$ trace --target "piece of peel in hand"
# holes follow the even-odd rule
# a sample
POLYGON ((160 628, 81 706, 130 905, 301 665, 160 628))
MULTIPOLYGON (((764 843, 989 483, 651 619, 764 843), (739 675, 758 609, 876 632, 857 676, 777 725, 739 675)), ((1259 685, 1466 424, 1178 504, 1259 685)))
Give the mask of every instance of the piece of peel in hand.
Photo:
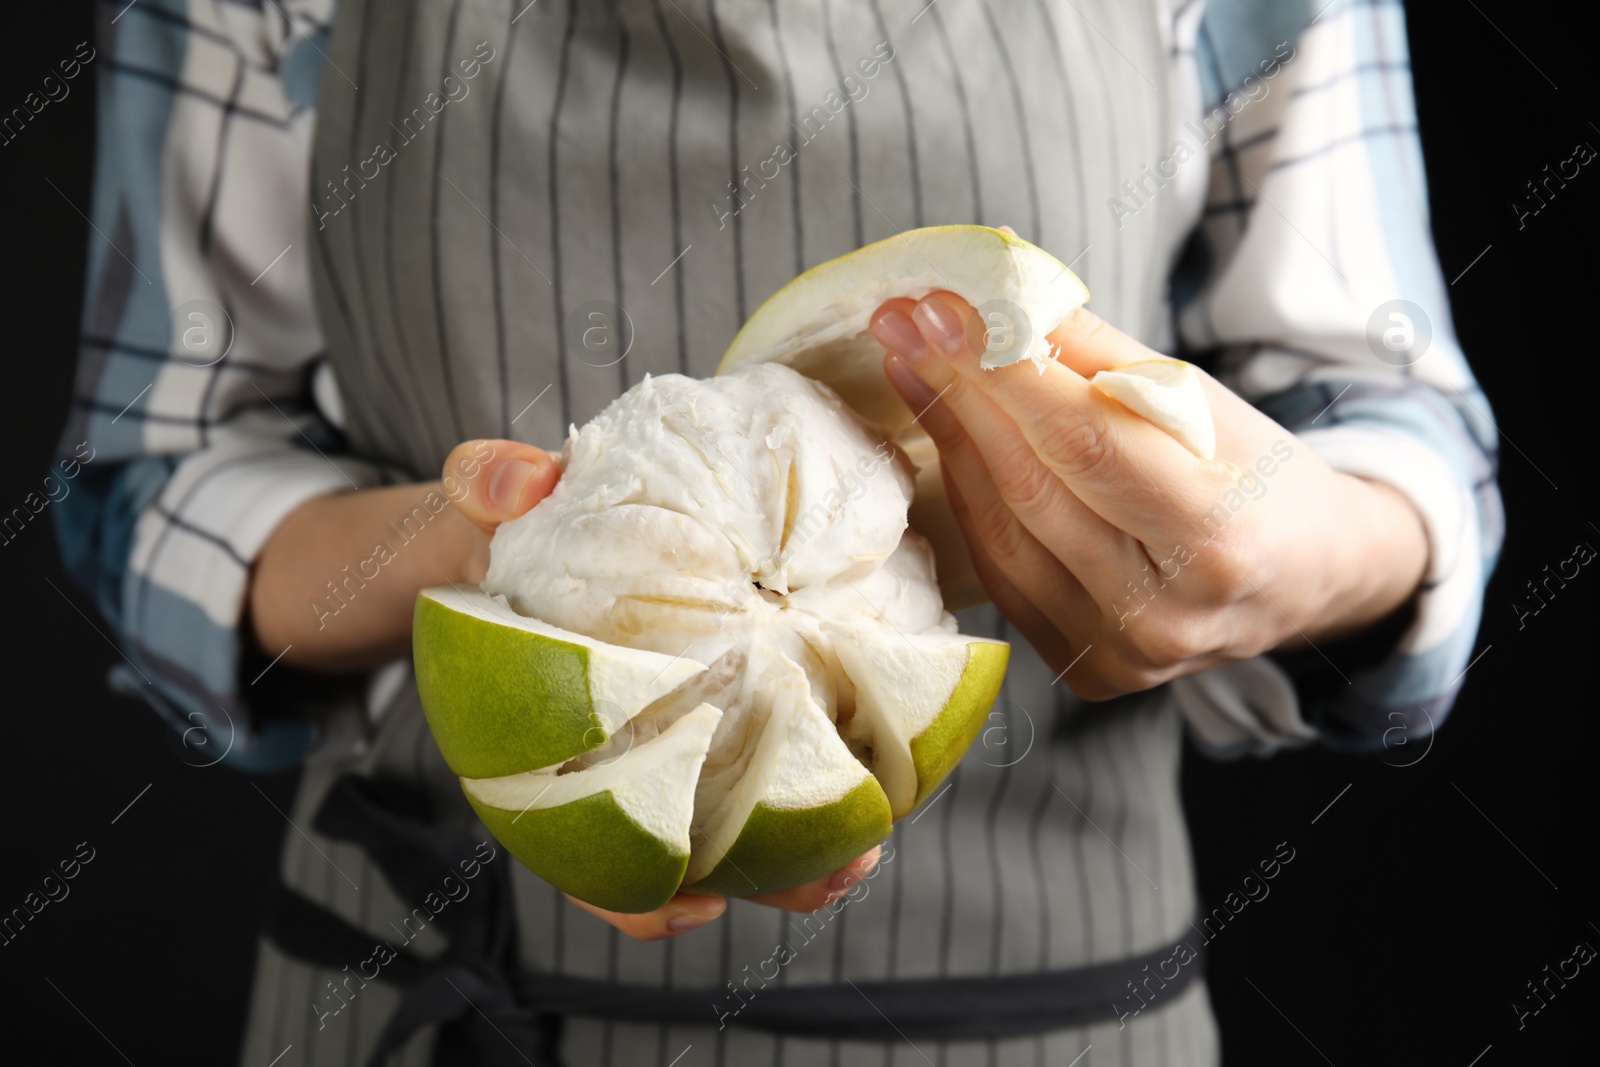
POLYGON ((1165 431, 1202 459, 1213 459, 1215 454, 1215 428, 1201 379, 1192 365, 1180 360, 1161 358, 1139 361, 1111 370, 1102 370, 1093 376, 1091 384, 1165 431))

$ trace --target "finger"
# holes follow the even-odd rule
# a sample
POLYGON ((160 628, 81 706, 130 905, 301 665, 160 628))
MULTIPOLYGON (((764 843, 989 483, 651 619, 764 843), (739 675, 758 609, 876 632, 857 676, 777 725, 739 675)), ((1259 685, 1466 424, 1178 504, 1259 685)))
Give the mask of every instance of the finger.
POLYGON ((1014 237, 1018 235, 1014 229, 1011 226, 1002 224, 996 228, 1002 232, 1006 233, 1014 237))
MULTIPOLYGON (((887 357, 886 369, 891 381, 914 409, 921 408, 920 422, 939 449, 941 470, 964 502, 968 521, 962 532, 978 564, 978 548, 1009 582, 1034 591, 1039 602, 1053 605, 1052 616, 1063 621, 1095 610, 1088 593, 1058 552, 1058 544, 1045 541, 1019 517, 1006 498, 1001 480, 985 453, 948 403, 955 389, 934 401, 935 394, 896 356, 887 357)), ((1016 457, 1012 464, 1031 462, 1027 457, 1016 457)), ((1076 502, 1058 501, 1064 508, 1076 502)), ((1088 520, 1099 523, 1091 513, 1088 520)))
MULTIPOLYGON (((1092 510, 1049 468, 1017 423, 975 383, 953 370, 952 361, 931 350, 958 344, 966 323, 977 319, 963 300, 922 300, 912 317, 928 344, 920 357, 906 356, 886 365, 904 396, 918 381, 926 387, 918 402, 906 399, 914 412, 926 410, 920 419, 944 455, 948 450, 988 551, 1024 587, 1032 588, 1032 581, 1018 574, 1026 547, 1015 528, 1017 522, 1089 591, 1104 598, 1107 589, 1137 572, 1144 562, 1138 545, 1126 534, 1092 510), (933 321, 951 314, 948 327, 933 321), (894 370, 897 363, 913 376, 894 370)), ((874 322, 874 329, 893 336, 903 335, 902 313, 890 308, 874 322)), ((1084 610, 1090 605, 1079 603, 1062 605, 1084 610)), ((976 372, 986 378, 1003 372, 976 372)), ((1087 599, 1080 590, 1077 601, 1087 599)))
MULTIPOLYGON (((1171 546, 1178 537, 1193 537, 1194 519, 1224 487, 1226 464, 1201 460, 1162 429, 1092 387, 1086 378, 1062 362, 1047 362, 1040 370, 1026 364, 989 371, 980 367, 971 342, 965 302, 949 293, 934 293, 921 300, 913 316, 927 338, 930 357, 915 367, 920 377, 934 385, 945 375, 969 384, 1013 420, 1033 452, 1084 505, 1109 524, 1160 550, 1171 546)), ((1092 339, 1115 329, 1101 325, 1088 334, 1092 339)), ((1114 342, 1108 337, 1092 344, 1106 347, 1114 342)), ((948 400, 963 390, 952 388, 948 400)))
POLYGON ((1067 663, 1072 648, 1061 630, 1022 590, 990 554, 973 525, 970 509, 947 466, 941 466, 948 503, 973 557, 974 568, 992 602, 1010 624, 1023 635, 1048 664, 1067 663))
MULTIPOLYGON (((1111 327, 1086 307, 1078 307, 1046 335, 1058 360, 1088 379, 1098 372, 1162 356, 1122 332, 1111 327)), ((885 346, 902 355, 921 348, 926 342, 919 329, 908 331, 896 322, 889 324, 893 332, 887 335, 879 332, 877 320, 888 311, 898 311, 909 319, 920 302, 907 298, 899 298, 881 304, 872 317, 874 331, 885 346)), ((966 303, 952 294, 939 294, 953 304, 966 303)))
POLYGON ((609 911, 567 895, 567 899, 580 908, 599 918, 635 940, 650 941, 672 937, 707 924, 726 912, 727 902, 725 897, 680 892, 661 908, 645 913, 625 913, 609 911))
MULTIPOLYGON (((1140 647, 1121 641, 1123 620, 1140 615, 1142 601, 1135 592, 1122 593, 1120 602, 1114 600, 1094 608, 1098 615, 1081 614, 1062 622, 1055 621, 1022 590, 1036 591, 1041 587, 1032 575, 1024 575, 1019 583, 1012 581, 996 561, 985 557, 981 543, 973 531, 970 510, 945 469, 946 492, 955 520, 973 548, 974 568, 1001 614, 1025 637, 1063 684, 1084 700, 1101 701, 1152 687, 1186 671, 1151 672, 1152 663, 1140 657, 1140 647)), ((1034 593, 1042 603, 1049 605, 1053 602, 1034 593)))
POLYGON ((486 533, 491 535, 499 524, 522 515, 551 492, 560 475, 559 469, 552 456, 535 446, 508 440, 475 440, 459 444, 445 460, 443 474, 447 495, 466 516, 486 533))
POLYGON ((875 846, 872 850, 831 874, 807 884, 787 890, 749 897, 754 902, 779 909, 800 912, 812 912, 837 899, 869 874, 877 864, 882 850, 875 846))
POLYGON ((869 321, 869 326, 877 339, 890 353, 909 358, 917 358, 927 346, 921 332, 910 319, 918 301, 906 298, 898 298, 887 301, 876 309, 869 321))

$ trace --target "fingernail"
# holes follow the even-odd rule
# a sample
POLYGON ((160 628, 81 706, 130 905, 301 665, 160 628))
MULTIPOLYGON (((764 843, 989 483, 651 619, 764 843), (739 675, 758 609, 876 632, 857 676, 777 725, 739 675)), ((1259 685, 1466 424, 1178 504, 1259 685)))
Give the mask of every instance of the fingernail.
POLYGON ((703 926, 712 921, 716 917, 698 915, 691 913, 685 913, 675 917, 668 922, 667 929, 672 933, 682 933, 703 926))
POLYGON ((917 363, 926 357, 926 342, 921 332, 909 317, 900 311, 892 310, 883 313, 872 324, 873 331, 882 343, 893 352, 912 363, 917 363))
POLYGON ((886 372, 892 385, 907 404, 915 412, 921 413, 935 398, 937 393, 910 369, 903 358, 896 354, 891 354, 886 363, 886 372))
POLYGON ((490 501, 503 512, 516 515, 526 485, 539 473, 539 465, 520 459, 511 459, 501 464, 492 475, 489 490, 490 501))
POLYGON ((913 316, 925 336, 931 335, 931 339, 946 353, 953 355, 962 349, 965 339, 963 323, 955 312, 938 299, 923 299, 913 311, 913 316))

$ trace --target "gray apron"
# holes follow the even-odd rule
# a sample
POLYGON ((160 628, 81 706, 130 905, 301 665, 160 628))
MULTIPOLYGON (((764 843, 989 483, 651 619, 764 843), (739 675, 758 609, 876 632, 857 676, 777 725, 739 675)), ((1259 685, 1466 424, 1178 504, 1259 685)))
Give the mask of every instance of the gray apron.
MULTIPOLYGON (((459 440, 507 436, 551 447, 645 373, 710 374, 741 321, 767 296, 804 268, 909 227, 945 223, 1009 224, 1083 275, 1099 314, 1154 345, 1167 336, 1166 278, 1199 207, 1169 193, 1118 226, 1104 204, 1144 163, 1161 157, 1174 112, 1164 5, 1109 0, 509 0, 345 0, 328 47, 313 160, 313 261, 321 318, 354 452, 428 479, 459 440)), ((1217 1039, 1196 961, 1179 981, 1132 984, 1097 1011, 1049 1015, 1050 973, 1168 959, 1193 932, 1194 879, 1178 794, 1181 719, 1164 692, 1086 707, 988 607, 963 613, 961 628, 1014 641, 1007 687, 984 733, 943 792, 898 826, 868 891, 837 911, 802 917, 735 900, 717 923, 666 943, 634 943, 570 904, 486 839, 429 737, 410 678, 403 678, 362 745, 323 755, 306 770, 282 869, 295 902, 279 923, 303 936, 263 940, 244 1062, 294 1064, 361 1064, 397 1024, 404 1046, 389 1063, 502 1062, 462 1041, 464 1027, 540 1065, 1069 1064, 1092 1044, 1094 1065, 1214 1065, 1217 1039), (854 988, 891 1027, 822 1033, 747 1026, 782 1014, 785 992, 854 988), (408 875, 378 844, 340 822, 393 787, 438 832, 408 875), (572 1009, 581 992, 621 987, 705 1005, 682 1018, 572 1009), (483 952, 562 1003, 530 1020, 481 979, 483 952), (1006 1033, 982 990, 1048 991, 1030 1024, 1006 1033), (452 1035, 425 1024, 448 1009, 442 999, 401 1001, 421 981, 455 1005, 452 1035), (426 973, 427 956, 453 960, 451 938, 475 941, 474 962, 426 973), (931 1029, 919 1002, 969 1025, 931 1029), (504 922, 473 909, 504 897, 504 922), (390 948, 349 958, 363 936, 390 948), (332 928, 312 921, 307 903, 339 920, 332 928), (770 979, 775 945, 791 949, 770 979), (950 1006, 938 989, 966 991, 950 1006)))

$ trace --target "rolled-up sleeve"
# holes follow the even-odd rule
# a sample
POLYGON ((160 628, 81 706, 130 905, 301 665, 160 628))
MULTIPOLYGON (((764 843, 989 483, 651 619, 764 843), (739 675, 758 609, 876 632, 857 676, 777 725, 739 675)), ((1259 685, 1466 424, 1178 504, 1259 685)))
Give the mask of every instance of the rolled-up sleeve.
POLYGON ((1352 749, 1396 748, 1429 735, 1447 716, 1473 657, 1484 589, 1503 540, 1495 424, 1453 332, 1446 284, 1431 240, 1424 169, 1417 133, 1403 12, 1398 2, 1336 2, 1287 40, 1263 37, 1251 3, 1216 3, 1197 28, 1194 62, 1203 97, 1228 114, 1216 116, 1207 207, 1175 285, 1181 296, 1178 331, 1184 351, 1289 429, 1337 470, 1390 484, 1411 500, 1426 529, 1431 556, 1421 588, 1410 605, 1384 627, 1340 646, 1259 657, 1174 683, 1180 701, 1203 747, 1221 755, 1317 740, 1352 749))
POLYGON ((340 433, 313 398, 313 382, 325 374, 307 267, 308 159, 320 46, 333 12, 333 0, 306 0, 263 7, 153 0, 121 10, 102 4, 97 42, 98 126, 87 292, 75 389, 60 452, 81 464, 77 490, 56 509, 57 534, 68 570, 113 624, 124 659, 113 670, 113 685, 145 698, 191 741, 243 768, 291 765, 315 745, 322 725, 316 699, 277 678, 257 683, 276 650, 259 651, 247 629, 246 599, 252 564, 273 529, 294 507, 315 496, 378 484, 385 472, 342 453, 340 433))

